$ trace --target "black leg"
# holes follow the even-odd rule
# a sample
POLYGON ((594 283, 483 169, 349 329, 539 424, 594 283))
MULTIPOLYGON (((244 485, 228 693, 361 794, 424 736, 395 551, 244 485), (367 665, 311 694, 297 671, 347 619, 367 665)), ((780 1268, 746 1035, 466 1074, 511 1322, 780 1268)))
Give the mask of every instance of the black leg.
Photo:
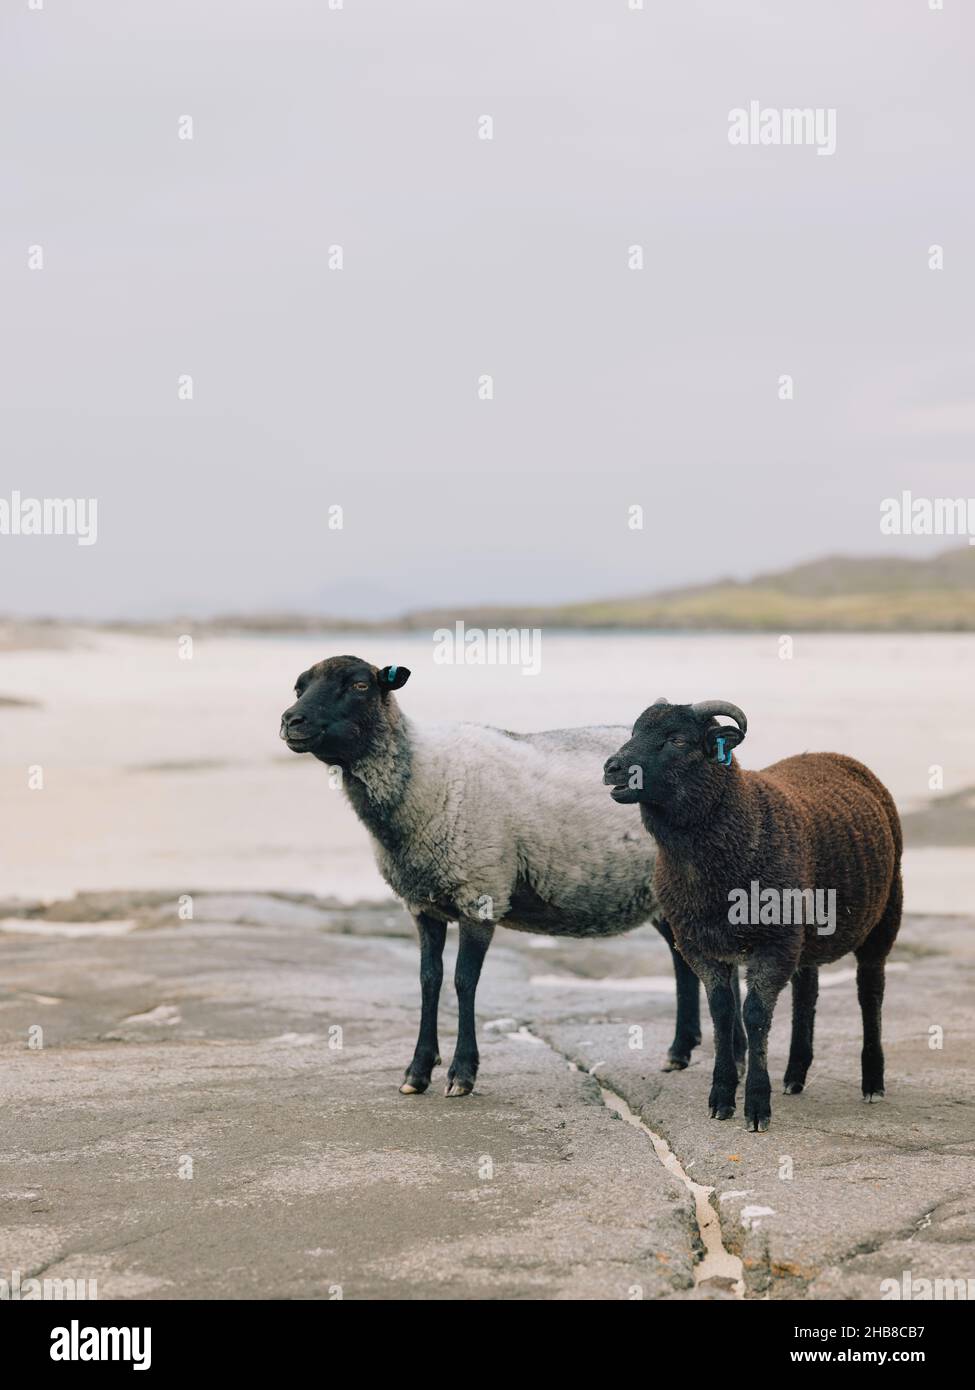
POLYGON ((869 962, 858 962, 857 973, 857 989, 863 1024, 863 1047, 861 1056, 862 1088, 864 1099, 868 1102, 878 1101, 884 1097, 884 1060, 881 1042, 881 1019, 885 980, 885 960, 869 962))
POLYGON ((670 925, 663 920, 654 924, 669 946, 675 975, 677 1000, 675 1034, 662 1069, 667 1071, 684 1069, 688 1066, 693 1048, 701 1043, 700 1006, 700 983, 698 977, 677 949, 670 925))
POLYGON ((767 1067, 767 1043, 775 1004, 779 994, 796 970, 800 946, 797 938, 794 953, 783 950, 784 959, 752 956, 748 971, 748 988, 742 1012, 748 1047, 744 1110, 747 1129, 754 1131, 766 1131, 769 1127, 771 1116, 770 1094, 771 1090, 767 1067))
POLYGON ((419 1033, 413 1058, 407 1069, 400 1090, 403 1094, 422 1093, 429 1087, 433 1067, 440 1063, 437 1022, 439 997, 443 972, 442 958, 446 934, 446 923, 420 913, 415 919, 419 936, 420 948, 421 1016, 419 1033))
POLYGON ((734 1028, 736 1008, 732 977, 734 967, 724 963, 700 962, 699 966, 700 976, 705 986, 714 1032, 715 1061, 709 1098, 709 1112, 712 1118, 726 1119, 734 1114, 738 1077, 734 1053, 734 1028))
POLYGON ((880 920, 857 953, 857 989, 863 1021, 863 1048, 861 1056, 863 1098, 868 1102, 879 1101, 884 1095, 884 1060, 881 1042, 881 1020, 885 981, 885 961, 899 930, 902 910, 902 886, 899 865, 895 873, 888 902, 880 920))
POLYGON ((736 1066, 739 1082, 744 1078, 746 1066, 747 1042, 743 1024, 740 992, 739 971, 737 966, 732 968, 731 979, 735 1005, 735 1014, 733 1034, 733 1047, 736 1066))
POLYGON ((815 1012, 818 995, 818 966, 810 965, 797 970, 792 979, 792 994, 793 1008, 790 1052, 784 1079, 784 1093, 788 1095, 802 1092, 813 1056, 813 1041, 815 1012))
POLYGON ((745 1108, 746 1128, 755 1131, 768 1130, 771 1116, 770 1099, 770 1084, 767 1068, 767 1040, 773 1011, 766 999, 750 986, 746 998, 743 1011, 743 1019, 748 1041, 748 1063, 745 1087, 745 1108))
POLYGON ((479 1063, 475 1025, 475 995, 483 961, 494 934, 494 924, 487 922, 463 922, 459 924, 460 940, 455 972, 455 987, 457 992, 459 1016, 456 1050, 449 1070, 445 1094, 452 1097, 469 1094, 473 1090, 479 1063))

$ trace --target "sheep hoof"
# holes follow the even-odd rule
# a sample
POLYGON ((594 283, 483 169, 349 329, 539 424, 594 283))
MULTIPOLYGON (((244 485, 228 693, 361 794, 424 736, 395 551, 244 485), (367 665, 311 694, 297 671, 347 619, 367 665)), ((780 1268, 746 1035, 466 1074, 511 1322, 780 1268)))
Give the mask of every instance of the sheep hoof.
POLYGON ((473 1083, 468 1083, 456 1081, 449 1082, 444 1092, 445 1096, 449 1098, 463 1096, 470 1094, 473 1089, 473 1083))
POLYGON ((399 1089, 400 1093, 405 1095, 414 1094, 422 1094, 427 1088, 429 1083, 416 1080, 412 1080, 406 1079, 399 1089))
POLYGON ((785 1081, 783 1094, 788 1095, 795 1095, 801 1093, 804 1089, 804 1083, 796 1081, 785 1081))
POLYGON ((711 1118, 722 1120, 730 1118, 735 1114, 735 1106, 733 1105, 714 1105, 710 1107, 709 1113, 711 1118))
POLYGON ((662 1071, 666 1072, 682 1070, 687 1068, 691 1057, 669 1054, 661 1068, 662 1071))
POLYGON ((752 1116, 748 1118, 746 1126, 747 1130, 751 1132, 764 1132, 768 1131, 770 1124, 770 1115, 762 1115, 758 1116, 752 1116))
POLYGON ((882 1101, 885 1095, 884 1089, 862 1093, 865 1103, 874 1103, 882 1101))

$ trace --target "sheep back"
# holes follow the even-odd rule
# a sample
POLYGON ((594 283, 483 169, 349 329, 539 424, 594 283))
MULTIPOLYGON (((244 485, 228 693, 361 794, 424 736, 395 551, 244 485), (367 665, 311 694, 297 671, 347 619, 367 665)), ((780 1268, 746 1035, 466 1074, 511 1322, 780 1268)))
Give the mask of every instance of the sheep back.
POLYGON ((475 724, 416 725, 404 720, 410 772, 397 803, 384 808, 381 825, 363 816, 372 834, 378 867, 391 888, 413 910, 452 919, 492 920, 519 930, 574 936, 613 934, 630 929, 653 916, 654 842, 643 832, 637 807, 608 808, 601 782, 601 765, 629 731, 612 726, 518 734, 475 724))
POLYGON ((821 933, 813 920, 803 923, 802 963, 822 965, 858 948, 881 920, 899 882, 902 839, 898 814, 888 791, 872 772, 853 758, 833 753, 805 753, 778 762, 758 772, 734 768, 735 783, 717 818, 702 828, 693 861, 687 864, 664 853, 658 862, 655 888, 662 913, 672 922, 679 943, 690 935, 695 947, 714 959, 743 959, 754 947, 773 947, 784 938, 781 925, 732 924, 728 913, 731 890, 747 891, 756 880, 762 889, 836 890, 836 927, 833 933, 821 933))

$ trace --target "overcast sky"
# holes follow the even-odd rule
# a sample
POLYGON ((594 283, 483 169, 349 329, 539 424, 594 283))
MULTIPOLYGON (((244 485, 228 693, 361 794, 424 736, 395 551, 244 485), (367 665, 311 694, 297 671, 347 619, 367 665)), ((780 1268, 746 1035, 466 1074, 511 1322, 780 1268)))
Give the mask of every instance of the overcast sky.
POLYGON ((927 496, 970 494, 973 474, 973 13, 959 0, 931 13, 926 0, 719 0, 628 7, 629 0, 352 0, 333 12, 325 0, 47 0, 40 12, 12 0, 0 18, 2 496, 97 497, 99 541, 0 536, 0 613, 126 616, 301 608, 368 616, 466 600, 546 601, 625 593, 771 568, 830 552, 923 554, 951 543, 881 537, 880 500, 907 487, 927 496), (836 150, 729 144, 729 111, 755 100, 764 106, 836 108, 836 150), (927 268, 930 245, 944 245, 944 271, 927 268), (494 400, 477 399, 480 374, 494 376, 494 400), (794 401, 778 399, 780 374, 794 376, 794 401), (627 528, 632 503, 645 507, 644 530, 627 528), (193 375, 193 401, 177 399, 180 375, 193 375), (643 272, 627 268, 631 245, 644 246, 643 272), (331 505, 344 507, 344 530, 328 529, 331 505), (28 270, 28 247, 40 245, 44 269, 28 270), (494 140, 477 138, 481 116, 493 117, 494 140), (331 245, 343 247, 344 269, 327 268, 331 245), (188 114, 194 139, 177 138, 188 114))

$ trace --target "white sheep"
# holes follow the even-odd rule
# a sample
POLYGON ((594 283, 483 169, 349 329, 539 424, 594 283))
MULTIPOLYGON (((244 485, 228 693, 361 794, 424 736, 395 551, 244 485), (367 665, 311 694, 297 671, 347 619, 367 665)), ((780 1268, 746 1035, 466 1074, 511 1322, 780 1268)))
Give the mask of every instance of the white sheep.
MULTIPOLYGON (((437 1015, 447 922, 458 921, 460 938, 455 977, 459 1009, 458 1038, 444 1093, 463 1096, 473 1089, 478 1067, 474 1004, 480 970, 496 925, 556 936, 601 936, 622 933, 656 916, 652 884, 655 847, 642 828, 637 808, 622 807, 608 815, 600 778, 605 759, 630 733, 612 725, 522 735, 466 722, 419 726, 404 716, 392 694, 410 678, 407 667, 376 667, 356 657, 340 656, 321 661, 297 678, 295 703, 282 715, 281 736, 291 748, 342 768, 345 792, 372 837, 380 871, 415 919, 420 939, 422 1012, 418 1041, 400 1090, 406 1094, 426 1091, 439 1058, 437 1015)), ((677 1026, 666 1069, 684 1068, 700 1037, 698 980, 675 951, 667 923, 655 922, 673 952, 678 991, 677 1026)))

